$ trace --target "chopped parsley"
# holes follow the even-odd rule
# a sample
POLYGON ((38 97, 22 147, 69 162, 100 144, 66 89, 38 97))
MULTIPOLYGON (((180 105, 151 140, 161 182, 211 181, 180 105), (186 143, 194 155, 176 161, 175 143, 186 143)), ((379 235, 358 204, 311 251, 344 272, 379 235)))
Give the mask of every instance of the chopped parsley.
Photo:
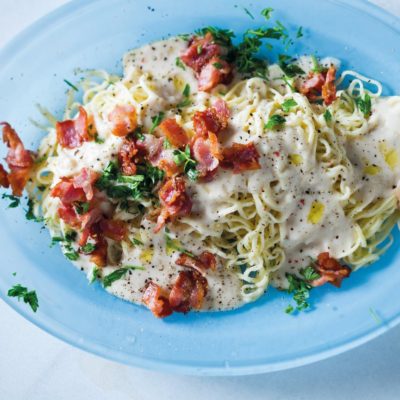
POLYGON ((284 112, 286 113, 290 112, 290 110, 294 107, 298 105, 298 103, 293 99, 289 99, 284 102, 283 102, 281 106, 284 112))
POLYGON ((179 166, 183 165, 184 172, 188 177, 191 181, 196 181, 199 175, 199 173, 196 168, 197 162, 191 158, 190 147, 191 146, 187 145, 184 151, 180 150, 174 150, 173 155, 173 159, 175 163, 179 166))
POLYGON ((168 139, 165 137, 164 136, 163 147, 165 149, 170 149, 172 146, 168 139))
POLYGON ((91 272, 91 276, 89 280, 89 284, 93 284, 99 277, 99 272, 100 272, 99 268, 95 265, 92 269, 91 272))
POLYGON ((198 45, 197 48, 197 53, 200 55, 201 54, 203 49, 202 45, 198 45))
POLYGON ((134 137, 135 137, 139 140, 143 141, 145 138, 143 133, 142 132, 142 127, 140 126, 139 125, 133 133, 134 137))
POLYGON ((10 194, 3 193, 2 195, 2 199, 9 199, 10 201, 10 205, 9 203, 8 208, 15 208, 19 206, 21 202, 21 200, 19 197, 12 195, 8 195, 10 194))
POLYGON ((96 248, 95 244, 91 243, 88 243, 81 247, 81 251, 85 254, 89 254, 93 252, 96 248))
POLYGON ((165 238, 166 246, 167 250, 174 250, 187 255, 193 258, 195 258, 195 256, 190 252, 186 250, 182 247, 180 246, 178 241, 174 239, 169 235, 169 231, 167 227, 165 230, 165 238))
POLYGON ((311 57, 313 65, 312 71, 318 73, 323 72, 324 69, 320 64, 316 56, 314 55, 311 56, 311 57))
POLYGON ((30 291, 25 287, 20 284, 17 284, 10 288, 7 293, 9 297, 16 297, 20 302, 21 298, 25 303, 30 305, 31 309, 35 312, 36 312, 39 306, 38 298, 36 292, 37 291, 30 291))
POLYGON ((75 202, 74 205, 75 209, 77 213, 77 214, 81 215, 85 214, 89 211, 90 203, 86 202, 75 202))
POLYGON ((358 108, 363 115, 367 118, 371 115, 371 111, 372 107, 371 98, 369 94, 367 92, 364 96, 364 98, 360 97, 355 98, 355 102, 358 108))
POLYGON ((28 199, 28 200, 27 204, 28 208, 26 211, 25 216, 27 220, 31 220, 37 222, 41 222, 45 219, 41 217, 36 217, 34 213, 34 203, 32 199, 28 199))
POLYGON ((190 85, 188 84, 186 84, 183 90, 182 94, 184 98, 181 102, 177 104, 177 108, 182 108, 190 105, 191 103, 189 99, 190 93, 190 85))
POLYGON ((229 49, 233 46, 232 44, 232 40, 235 36, 234 32, 232 30, 224 29, 219 28, 211 26, 207 26, 207 27, 200 29, 196 30, 195 33, 201 36, 205 36, 208 32, 209 33, 211 34, 215 43, 220 45, 229 49))
POLYGON ((142 245, 145 244, 141 241, 135 238, 134 237, 131 241, 133 245, 142 245))
POLYGON ((327 109, 324 113, 323 115, 326 122, 328 125, 332 120, 332 116, 331 112, 327 109))
POLYGON ((175 62, 176 66, 184 70, 186 69, 186 68, 180 57, 176 57, 176 61, 175 62))
POLYGON ((164 171, 152 166, 149 164, 137 165, 137 175, 131 176, 121 175, 117 162, 110 162, 104 170, 103 173, 96 182, 95 186, 99 189, 106 192, 107 196, 114 199, 118 199, 122 201, 130 200, 137 201, 144 198, 149 198, 151 195, 155 185, 164 178, 164 171))
POLYGON ((274 114, 274 115, 270 117, 268 121, 264 126, 265 129, 274 129, 282 126, 286 121, 286 120, 283 116, 276 114, 274 114))
POLYGON ((67 253, 66 251, 65 255, 69 260, 74 261, 78 260, 79 258, 79 253, 72 248, 72 246, 68 245, 66 247, 67 253))
POLYGON ((274 10, 273 9, 273 8, 268 7, 270 8, 266 8, 261 11, 261 15, 268 21, 271 17, 274 10))
POLYGON ((252 13, 245 7, 243 8, 245 12, 250 18, 254 20, 255 19, 252 13))
POLYGON ((222 63, 218 62, 214 62, 213 65, 216 69, 222 69, 223 67, 222 63))
POLYGON ((164 118, 165 114, 164 112, 158 112, 160 113, 155 116, 154 115, 151 119, 152 121, 152 125, 149 132, 151 135, 154 131, 160 124, 164 118))
POLYGON ((114 271, 103 278, 103 285, 105 288, 111 286, 113 282, 114 282, 122 278, 128 271, 133 270, 144 270, 144 268, 140 266, 138 266, 128 265, 114 271))
POLYGON ((69 81, 65 79, 64 78, 64 82, 75 91, 78 92, 79 92, 79 89, 69 81))
POLYGON ((311 265, 308 267, 300 271, 303 279, 293 275, 289 274, 286 275, 289 283, 289 287, 287 290, 288 294, 293 294, 293 299, 296 304, 296 309, 290 304, 285 310, 286 313, 292 313, 296 310, 297 311, 302 311, 307 309, 311 306, 308 301, 312 287, 311 282, 321 277, 320 276, 311 265))
POLYGON ((94 139, 95 143, 99 144, 103 144, 105 141, 104 139, 99 137, 98 133, 96 133, 94 137, 94 139))
POLYGON ((283 54, 279 55, 279 65, 283 72, 290 78, 292 78, 298 75, 304 75, 305 73, 303 69, 302 69, 297 65, 292 63, 288 63, 289 59, 291 58, 283 54))
POLYGON ((296 36, 297 39, 299 39, 303 37, 304 35, 303 31, 303 27, 301 26, 300 26, 297 31, 296 36))

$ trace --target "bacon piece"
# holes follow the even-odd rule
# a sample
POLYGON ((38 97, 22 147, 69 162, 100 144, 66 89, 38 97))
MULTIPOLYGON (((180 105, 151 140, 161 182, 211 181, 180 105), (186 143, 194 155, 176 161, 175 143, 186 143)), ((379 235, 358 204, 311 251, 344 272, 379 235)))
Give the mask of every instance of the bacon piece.
POLYGON ((51 192, 51 196, 60 198, 61 202, 66 205, 71 204, 75 202, 82 202, 86 201, 86 196, 84 190, 81 188, 75 188, 71 178, 61 178, 60 182, 58 182, 51 192))
POLYGON ((152 163, 158 161, 160 153, 163 149, 163 144, 164 138, 158 138, 153 135, 149 134, 144 135, 144 140, 136 140, 136 146, 139 151, 143 151, 147 156, 148 160, 152 163))
POLYGON ((222 157, 217 137, 213 132, 209 132, 207 140, 202 136, 195 137, 193 141, 192 148, 193 157, 197 162, 196 168, 199 172, 201 177, 206 177, 211 175, 217 169, 219 165, 219 161, 222 157))
POLYGON ((203 111, 199 111, 194 114, 193 119, 193 124, 196 135, 208 136, 208 132, 212 132, 216 134, 223 130, 227 127, 230 114, 229 110, 226 103, 222 99, 218 99, 213 106, 203 111))
POLYGON ((96 172, 87 168, 83 168, 79 174, 73 178, 73 185, 76 190, 80 188, 84 191, 87 201, 89 201, 93 198, 94 194, 93 186, 96 181, 99 177, 99 174, 96 172))
POLYGON ((0 164, 0 186, 7 188, 9 187, 8 173, 7 172, 4 168, 2 164, 0 164))
POLYGON ((173 310, 179 312, 186 313, 192 309, 200 310, 208 290, 208 284, 206 279, 201 274, 194 270, 190 270, 188 271, 181 271, 178 276, 169 295, 169 303, 173 310))
POLYGON ((79 215, 76 212, 72 205, 66 205, 62 203, 61 203, 58 209, 58 214, 61 219, 67 224, 75 228, 80 228, 81 224, 81 220, 79 215))
POLYGON ((310 72, 308 78, 303 84, 300 89, 300 92, 312 101, 317 99, 320 93, 325 82, 325 74, 321 73, 310 72))
POLYGON ((208 64, 203 67, 198 77, 198 88, 200 91, 204 91, 208 92, 221 83, 229 83, 232 78, 231 67, 227 62, 218 57, 213 57, 208 64))
POLYGON ((72 149, 81 146, 83 142, 91 140, 91 138, 88 133, 88 118, 86 110, 82 107, 80 107, 78 116, 76 119, 57 122, 56 127, 57 140, 62 147, 72 149))
POLYGON ((170 118, 162 121, 159 128, 163 134, 174 147, 183 148, 189 143, 189 138, 186 133, 184 129, 177 123, 175 118, 170 118))
POLYGON ((157 224, 154 230, 155 233, 159 232, 166 222, 177 217, 190 214, 192 206, 192 202, 186 191, 185 182, 183 178, 179 177, 173 177, 168 179, 160 189, 158 194, 160 199, 161 207, 161 212, 157 220, 157 224))
POLYGON ((127 135, 135 130, 137 126, 137 115, 135 107, 131 105, 117 105, 109 115, 108 118, 112 125, 112 133, 116 136, 123 137, 127 135))
POLYGON ((193 69, 196 73, 200 73, 203 67, 215 56, 219 55, 221 52, 221 47, 213 42, 213 38, 211 33, 207 33, 204 37, 195 37, 189 42, 189 46, 187 50, 181 55, 181 60, 188 66, 193 69))
POLYGON ((208 251, 204 251, 196 258, 192 257, 185 253, 181 253, 176 261, 176 264, 182 266, 195 269, 201 273, 208 269, 215 270, 216 268, 216 259, 214 255, 208 251))
MULTIPOLYGON (((3 141, 9 148, 6 159, 10 172, 7 177, 8 182, 11 186, 13 195, 17 196, 21 196, 24 188, 29 178, 34 162, 31 151, 26 150, 21 140, 15 130, 7 122, 0 122, 3 127, 3 141)), ((2 167, 3 183, 6 183, 5 176, 5 171, 2 167)))
POLYGON ((315 287, 320 286, 328 282, 335 286, 339 288, 343 279, 349 277, 352 271, 350 267, 346 266, 342 266, 336 259, 330 257, 329 252, 325 252, 318 255, 317 264, 314 269, 319 273, 321 277, 311 282, 311 285, 315 287))
MULTIPOLYGON (((156 166, 165 172, 167 177, 171 177, 180 173, 182 168, 178 166, 173 160, 173 159, 168 158, 164 158, 160 157, 162 158, 157 162, 156 166)), ((165 153, 161 155, 165 156, 165 153)))
POLYGON ((99 267, 103 267, 108 264, 107 263, 107 252, 108 248, 107 241, 100 235, 99 234, 96 238, 96 242, 95 249, 90 255, 90 261, 97 265, 99 267))
POLYGON ((150 281, 146 286, 143 294, 142 301, 152 312, 155 317, 159 318, 163 318, 171 315, 173 311, 169 303, 169 295, 167 291, 152 281, 150 281))
POLYGON ((255 170, 262 168, 258 160, 260 156, 253 142, 245 144, 235 143, 230 147, 223 149, 223 159, 221 162, 221 166, 226 169, 233 169, 233 173, 237 174, 243 171, 255 170))
POLYGON ((93 208, 86 213, 82 215, 79 216, 80 227, 82 230, 81 236, 79 242, 79 246, 84 246, 86 244, 89 237, 92 231, 92 227, 100 221, 102 217, 102 213, 100 209, 98 208, 93 208))
POLYGON ((125 139, 122 144, 120 149, 118 153, 118 158, 121 169, 124 175, 135 175, 137 170, 135 162, 135 156, 137 156, 139 150, 136 146, 135 142, 132 140, 125 139))
POLYGON ((116 241, 120 241, 124 240, 127 234, 128 230, 126 222, 121 220, 115 219, 114 220, 110 219, 102 219, 99 224, 100 230, 104 236, 111 239, 116 241))
POLYGON ((335 99, 336 101, 336 87, 335 83, 336 77, 336 67, 332 65, 328 70, 326 76, 325 82, 323 86, 322 87, 322 96, 326 105, 328 105, 332 104, 335 99))

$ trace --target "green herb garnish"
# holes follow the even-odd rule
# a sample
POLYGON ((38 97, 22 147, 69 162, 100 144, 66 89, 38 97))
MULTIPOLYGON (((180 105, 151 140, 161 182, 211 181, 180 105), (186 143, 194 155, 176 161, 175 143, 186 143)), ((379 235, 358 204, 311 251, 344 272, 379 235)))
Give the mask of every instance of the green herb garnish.
POLYGON ((186 250, 182 247, 176 244, 177 241, 170 236, 168 228, 165 229, 165 234, 166 248, 169 249, 177 251, 181 253, 183 253, 193 258, 195 258, 195 256, 190 252, 186 250))
POLYGON ((122 278, 128 271, 133 270, 144 270, 144 268, 140 266, 133 266, 129 265, 122 268, 118 269, 107 275, 103 278, 103 285, 105 288, 111 286, 112 283, 122 278))
POLYGON ((302 38, 304 36, 303 32, 303 28, 304 27, 300 26, 297 31, 296 36, 297 39, 302 38))
POLYGON ((302 69, 297 65, 292 63, 288 63, 289 59, 291 58, 287 56, 283 54, 279 55, 279 65, 283 72, 290 78, 292 78, 298 75, 304 75, 305 73, 303 69, 302 69))
POLYGON ((36 312, 39 306, 38 298, 36 292, 37 291, 30 291, 25 287, 19 284, 17 284, 12 287, 12 288, 8 290, 8 293, 7 293, 9 297, 17 297, 19 302, 22 299, 25 303, 30 305, 31 309, 35 312, 36 312))
POLYGON ((156 128, 156 127, 160 125, 160 124, 164 118, 165 114, 164 112, 159 112, 159 114, 151 118, 152 122, 152 126, 150 129, 149 133, 152 134, 156 128))
POLYGON ((364 98, 360 97, 355 98, 355 102, 358 108, 363 115, 367 118, 371 115, 372 104, 370 95, 367 92, 364 96, 364 98))
POLYGON ((19 206, 21 201, 22 200, 18 197, 13 195, 8 195, 10 194, 3 193, 2 195, 2 199, 8 199, 11 201, 9 205, 8 204, 8 208, 15 208, 19 206))
POLYGON ((323 115, 326 122, 328 125, 332 120, 332 116, 331 112, 327 109, 324 113, 323 115))
POLYGON ((324 69, 320 64, 318 60, 315 55, 312 55, 311 57, 313 65, 312 71, 315 72, 319 73, 323 71, 324 69))
POLYGON ((100 270, 98 270, 100 269, 96 266, 95 265, 91 271, 91 277, 89 281, 89 284, 92 284, 98 279, 100 270))
POLYGON ((137 245, 143 245, 144 243, 139 240, 135 238, 134 238, 131 240, 132 244, 137 245))
POLYGON ((34 213, 34 203, 32 199, 29 199, 27 203, 28 208, 26 211, 25 216, 27 220, 32 220, 36 222, 41 222, 45 219, 41 217, 36 217, 34 213))
POLYGON ((64 78, 64 82, 75 91, 78 92, 79 92, 79 89, 69 81, 65 79, 64 78))
POLYGON ((184 70, 186 69, 186 68, 180 57, 176 57, 176 63, 175 61, 176 66, 184 70))
POLYGON ((298 103, 293 99, 289 99, 284 102, 283 102, 281 106, 284 112, 288 113, 294 107, 298 105, 298 103))
POLYGON ((142 127, 140 126, 139 125, 133 133, 134 137, 135 137, 139 140, 143 141, 145 138, 144 134, 142 132, 142 127))
POLYGON ((74 204, 77 214, 81 215, 85 214, 89 211, 90 203, 86 202, 75 202, 74 204))
POLYGON ((182 95, 184 96, 184 100, 177 104, 177 108, 182 108, 190 105, 191 103, 189 99, 190 93, 190 85, 188 84, 186 84, 183 90, 182 95))
POLYGON ((271 116, 268 121, 264 126, 265 129, 274 129, 282 126, 286 121, 286 120, 283 116, 276 114, 272 116, 271 116))
POLYGON ((105 141, 104 139, 99 137, 98 133, 96 133, 94 137, 94 139, 95 143, 99 144, 103 144, 105 141))
POLYGON ((89 254, 93 252, 96 248, 95 244, 89 243, 85 244, 85 245, 81 247, 81 251, 85 254, 89 254))
POLYGON ((183 165, 184 173, 186 173, 189 179, 193 181, 197 180, 199 174, 196 168, 197 162, 191 158, 190 147, 191 146, 187 145, 184 151, 176 149, 173 153, 173 159, 175 163, 179 166, 183 165))
POLYGON ((78 260, 79 258, 79 253, 71 248, 68 252, 65 253, 65 255, 69 260, 74 261, 78 260))
POLYGON ((273 9, 269 7, 270 8, 266 8, 261 11, 261 15, 268 21, 271 17, 274 10, 273 9))

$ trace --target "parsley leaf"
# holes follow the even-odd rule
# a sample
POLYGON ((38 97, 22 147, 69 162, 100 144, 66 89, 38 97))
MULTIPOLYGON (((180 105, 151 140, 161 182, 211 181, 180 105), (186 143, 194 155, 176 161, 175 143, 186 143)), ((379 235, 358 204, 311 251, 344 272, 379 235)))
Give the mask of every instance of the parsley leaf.
POLYGON ((223 67, 222 63, 218 62, 214 62, 213 65, 216 69, 222 69, 223 67))
POLYGON ((160 125, 160 124, 164 118, 165 114, 164 112, 159 112, 159 114, 151 118, 152 122, 152 126, 150 129, 149 133, 152 134, 156 128, 156 127, 160 125))
POLYGON ((274 10, 273 9, 269 7, 270 8, 266 8, 261 11, 261 15, 267 20, 269 20, 271 17, 274 10))
POLYGON ((3 193, 2 195, 2 199, 6 199, 6 198, 10 200, 11 201, 9 205, 8 204, 8 208, 15 208, 19 206, 21 201, 22 200, 18 197, 13 195, 8 195, 10 194, 3 193))
POLYGON ((75 202, 74 204, 77 214, 81 215, 86 214, 89 210, 90 204, 87 202, 75 202))
POLYGON ((89 285, 90 284, 94 283, 98 278, 99 276, 99 268, 95 265, 92 270, 91 273, 91 277, 89 281, 89 285))
POLYGON ((309 266, 304 269, 303 268, 300 272, 306 281, 313 281, 320 278, 320 276, 315 270, 312 266, 309 266))
POLYGON ((141 241, 135 238, 134 238, 131 240, 132 244, 137 245, 141 245, 145 244, 141 241))
POLYGON ((176 61, 175 62, 176 66, 184 70, 186 69, 186 68, 180 57, 176 57, 176 61))
POLYGON ((122 268, 118 269, 107 275, 103 278, 103 285, 105 288, 111 286, 113 282, 114 282, 122 278, 128 271, 133 270, 144 270, 144 268, 140 266, 134 266, 129 265, 122 268))
POLYGON ((18 284, 10 288, 7 293, 9 297, 17 297, 19 302, 22 299, 25 303, 30 305, 31 309, 35 312, 36 312, 39 306, 38 298, 36 292, 34 291, 30 291, 25 287, 19 284, 18 284))
POLYGON ((167 250, 174 250, 187 255, 193 258, 195 258, 195 256, 190 252, 184 249, 183 247, 179 246, 178 241, 174 239, 170 236, 168 228, 166 228, 165 231, 165 236, 166 246, 167 250))
POLYGON ((372 104, 370 95, 367 92, 364 96, 364 100, 362 97, 359 97, 355 98, 355 102, 358 108, 364 115, 367 119, 371 114, 371 112, 372 104))
POLYGON ((64 78, 64 82, 75 91, 78 92, 79 92, 79 89, 69 81, 65 79, 64 78))
POLYGON ((331 113, 327 108, 323 115, 325 120, 328 124, 332 121, 332 115, 331 113))
POLYGON ((265 129, 274 129, 283 125, 286 121, 286 120, 283 116, 276 114, 275 114, 269 118, 268 122, 264 126, 265 129))
POLYGON ((311 57, 313 65, 312 71, 318 73, 323 71, 324 69, 319 63, 319 62, 315 55, 312 55, 311 57))
POLYGON ((94 137, 94 139, 95 143, 99 144, 103 144, 105 141, 104 139, 99 137, 98 133, 96 133, 94 137))
POLYGON ((173 155, 173 159, 175 163, 179 166, 183 165, 184 167, 184 173, 186 173, 189 179, 193 181, 197 180, 199 174, 196 168, 197 162, 191 158, 190 148, 187 144, 184 151, 180 150, 174 150, 173 155))
POLYGON ((303 28, 301 25, 298 29, 297 33, 296 34, 296 38, 298 39, 303 37, 304 36, 303 32, 303 28))
POLYGON ((142 127, 140 126, 139 125, 133 133, 134 136, 139 140, 143 141, 145 138, 142 132, 142 127))
POLYGON ((190 93, 190 85, 188 84, 186 84, 183 90, 182 95, 184 96, 184 100, 177 104, 177 108, 182 108, 190 105, 191 103, 189 99, 190 93))
POLYGON ((27 203, 28 207, 28 210, 26 210, 25 216, 27 220, 32 220, 36 222, 41 222, 45 219, 41 217, 36 217, 34 213, 34 203, 32 199, 29 199, 27 203))
POLYGON ((96 248, 95 244, 89 243, 85 244, 85 245, 81 247, 82 252, 86 254, 88 254, 92 253, 95 249, 96 248))
POLYGON ((236 36, 232 30, 224 29, 219 28, 211 26, 207 26, 207 27, 200 29, 196 30, 195 33, 200 36, 205 36, 209 32, 212 36, 215 43, 220 45, 229 49, 230 48, 232 47, 232 38, 236 36))
POLYGON ((65 255, 69 260, 74 261, 78 260, 79 258, 79 253, 71 248, 70 248, 68 252, 65 253, 65 255))
POLYGON ((305 73, 303 69, 302 69, 297 65, 292 63, 290 64, 286 61, 290 60, 290 57, 281 54, 280 56, 279 54, 279 65, 282 70, 289 78, 293 78, 297 75, 304 75, 305 73))
POLYGON ((293 99, 289 99, 287 100, 281 104, 283 111, 287 113, 290 112, 291 108, 292 108, 298 105, 298 103, 293 99))

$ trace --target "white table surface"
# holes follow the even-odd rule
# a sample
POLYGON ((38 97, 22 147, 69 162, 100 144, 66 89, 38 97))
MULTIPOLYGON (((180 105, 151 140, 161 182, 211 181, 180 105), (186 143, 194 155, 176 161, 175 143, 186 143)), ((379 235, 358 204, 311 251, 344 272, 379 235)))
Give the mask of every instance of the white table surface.
MULTIPOLYGON (((78 350, 43 332, 28 322, 0 301, 0 400, 66 400, 85 399, 138 400, 171 399, 178 400, 249 399, 254 400, 301 399, 314 400, 346 399, 381 400, 400 399, 400 327, 361 347, 331 359, 307 366, 287 371, 250 377, 218 378, 187 377, 163 374, 120 365, 78 350)), ((18 32, 35 20, 67 0, 0 0, 0 47, 18 32)), ((372 1, 400 16, 400 0, 375 0, 372 1)))

